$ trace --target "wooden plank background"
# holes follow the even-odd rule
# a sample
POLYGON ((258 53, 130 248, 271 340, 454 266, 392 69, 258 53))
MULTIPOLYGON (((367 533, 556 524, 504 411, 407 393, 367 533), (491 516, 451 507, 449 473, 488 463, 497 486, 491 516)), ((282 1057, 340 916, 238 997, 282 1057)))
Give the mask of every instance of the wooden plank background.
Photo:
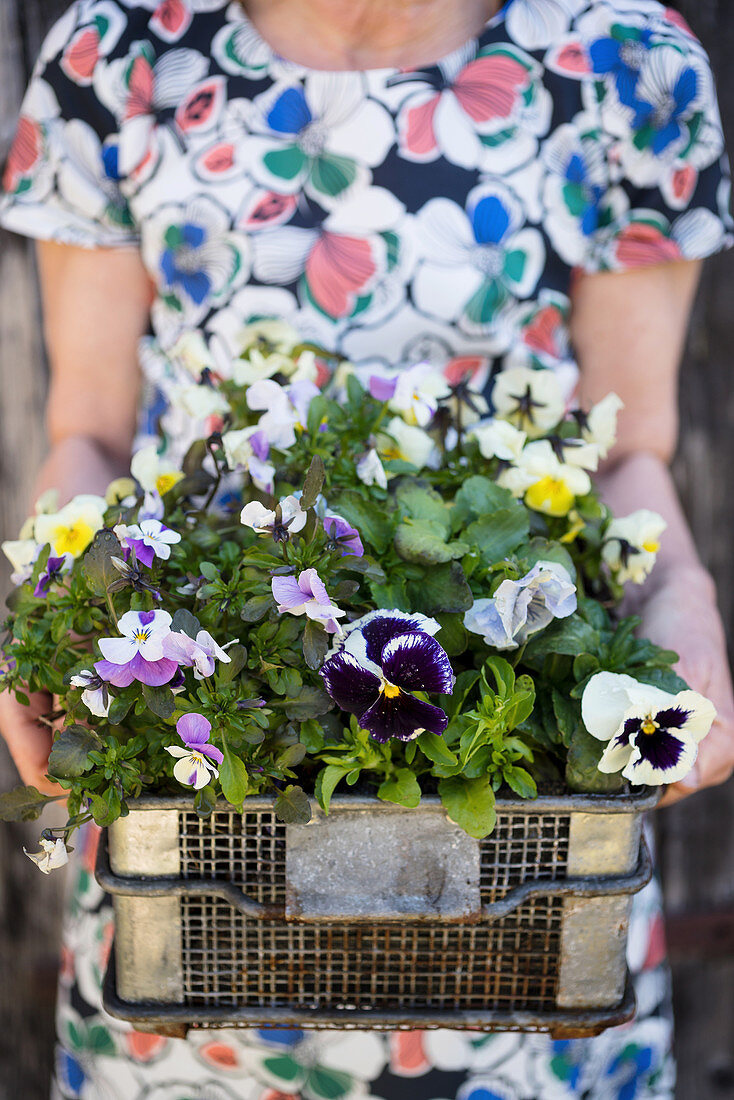
MULTIPOLYGON (((660 856, 665 885, 674 973, 679 1071, 678 1100, 734 1100, 734 783, 660 813, 658 820, 660 856)), ((734 571, 731 567, 734 533, 734 385, 732 381, 734 262, 731 256, 716 257, 708 265, 695 313, 681 384, 681 441, 674 469, 703 558, 716 577, 730 641, 734 642, 734 571)), ((45 1096, 52 1058, 52 1020, 61 883, 54 878, 43 880, 22 854, 21 845, 35 839, 37 829, 1 827, 0 838, 0 1100, 40 1100, 45 1096)), ((44 450, 42 419, 47 375, 40 333, 36 277, 30 245, 0 230, 0 537, 14 537, 26 511, 32 473, 44 450)), ((0 0, 0 161, 5 158, 24 85, 45 30, 66 5, 65 0, 0 0)), ((734 146, 734 8, 724 0, 682 0, 678 5, 710 50, 731 150, 734 146)), ((0 751, 0 787, 5 790, 17 780, 4 747, 0 751)), ((7 587, 7 569, 0 562, 0 592, 7 587)))

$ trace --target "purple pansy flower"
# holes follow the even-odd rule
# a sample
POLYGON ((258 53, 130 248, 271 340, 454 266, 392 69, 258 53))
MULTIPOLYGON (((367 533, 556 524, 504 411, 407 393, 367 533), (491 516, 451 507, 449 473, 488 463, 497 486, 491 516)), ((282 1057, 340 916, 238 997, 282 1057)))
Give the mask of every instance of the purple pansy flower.
POLYGON ((72 554, 66 553, 58 557, 49 556, 44 570, 40 575, 36 586, 33 595, 38 598, 43 598, 48 594, 51 584, 59 581, 64 573, 70 568, 74 560, 72 554))
POLYGON ((200 629, 195 640, 184 633, 172 632, 164 638, 163 651, 165 656, 185 667, 193 667, 195 679, 200 680, 213 675, 215 668, 215 661, 219 660, 225 663, 230 663, 231 659, 224 649, 218 645, 208 631, 200 629))
POLYGON ((353 555, 361 557, 364 553, 364 547, 358 530, 350 525, 347 520, 335 513, 327 512, 323 518, 323 528, 342 556, 353 555))
POLYGON ((305 615, 311 619, 322 623, 328 633, 337 633, 340 629, 337 619, 347 614, 332 603, 324 585, 315 568, 301 571, 297 579, 294 575, 277 577, 272 578, 272 591, 280 613, 287 612, 294 615, 305 615))
POLYGON ((196 713, 187 713, 178 720, 176 728, 185 746, 167 746, 165 750, 178 759, 173 770, 175 778, 182 784, 199 789, 205 786, 219 774, 216 765, 223 763, 223 753, 217 748, 208 743, 212 725, 203 715, 196 713))
POLYGON ((381 610, 370 614, 353 624, 344 642, 322 667, 321 673, 328 693, 341 708, 355 714, 363 728, 368 729, 375 740, 386 743, 391 737, 408 742, 425 730, 441 735, 446 729, 448 718, 442 709, 417 698, 411 692, 418 691, 445 694, 453 692, 454 679, 448 655, 432 635, 440 624, 421 615, 411 615, 398 611, 381 610))
POLYGON ((170 556, 171 546, 181 541, 181 535, 167 527, 155 518, 141 519, 140 525, 119 525, 114 528, 115 533, 123 548, 127 550, 134 550, 137 560, 150 569, 156 556, 166 561, 170 556))
POLYGON ((150 686, 160 686, 172 680, 178 668, 177 662, 163 655, 163 641, 170 633, 171 615, 161 610, 145 612, 128 611, 119 621, 117 625, 123 637, 99 639, 99 647, 104 659, 94 665, 95 669, 103 679, 117 687, 127 687, 135 680, 150 686))

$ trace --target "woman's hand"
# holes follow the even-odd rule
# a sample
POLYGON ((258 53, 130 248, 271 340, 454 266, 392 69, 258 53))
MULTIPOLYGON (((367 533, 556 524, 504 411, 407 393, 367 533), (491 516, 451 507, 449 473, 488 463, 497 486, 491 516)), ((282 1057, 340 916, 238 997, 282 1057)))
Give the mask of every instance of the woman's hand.
POLYGON ((668 787, 661 805, 669 805, 703 788, 725 782, 734 773, 734 698, 723 625, 717 608, 714 584, 709 575, 701 566, 671 566, 657 577, 654 589, 639 609, 642 620, 640 633, 663 647, 678 652, 680 659, 676 669, 691 688, 711 700, 717 711, 717 717, 709 733, 700 744, 697 764, 685 779, 668 787))
POLYGON ((41 793, 59 796, 63 792, 59 786, 45 778, 48 771, 48 760, 52 745, 53 729, 38 719, 42 716, 50 714, 53 709, 53 698, 46 694, 37 694, 30 697, 30 706, 25 706, 17 702, 14 696, 9 693, 0 693, 0 730, 24 784, 36 787, 41 793))

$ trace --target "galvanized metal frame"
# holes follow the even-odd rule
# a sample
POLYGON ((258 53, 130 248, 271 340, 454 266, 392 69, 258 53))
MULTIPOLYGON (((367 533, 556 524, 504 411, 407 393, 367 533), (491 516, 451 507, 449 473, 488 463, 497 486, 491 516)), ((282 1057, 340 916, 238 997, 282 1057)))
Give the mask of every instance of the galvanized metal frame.
MULTIPOLYGON (((570 820, 569 845, 563 878, 524 881, 462 916, 457 912, 440 922, 447 927, 484 927, 537 898, 562 907, 561 933, 556 1010, 539 1012, 492 1009, 408 1009, 312 1008, 307 1004, 239 1004, 184 1003, 184 971, 181 956, 183 915, 188 899, 200 898, 205 907, 220 900, 245 919, 287 929, 304 922, 317 925, 324 916, 306 895, 306 912, 300 912, 289 886, 288 904, 268 904, 249 896, 234 883, 214 878, 183 878, 178 847, 178 814, 193 812, 188 798, 144 798, 132 804, 134 828, 119 821, 112 832, 112 853, 104 837, 98 854, 97 879, 115 897, 117 967, 112 963, 105 983, 105 1008, 140 1028, 178 1034, 187 1027, 254 1026, 393 1029, 433 1027, 490 1030, 550 1030, 559 1035, 588 1035, 632 1017, 635 1002, 628 985, 624 953, 631 897, 647 882, 653 869, 641 831, 641 814, 656 805, 661 792, 643 790, 626 796, 571 795, 528 802, 498 798, 497 809, 508 821, 546 815, 570 820)), ((367 798, 343 795, 331 803, 335 814, 364 816, 368 828, 398 812, 414 823, 418 813, 446 817, 439 799, 424 799, 418 812, 367 798)), ((371 915, 362 899, 363 908, 337 919, 344 928, 361 920, 386 929, 398 913, 371 915)), ((245 812, 272 814, 272 799, 247 799, 245 812)), ((435 922, 436 911, 408 915, 411 927, 420 927, 420 919, 435 922)), ((290 838, 317 837, 305 826, 293 826, 290 838)), ((231 814, 233 808, 222 802, 217 809, 231 814)), ((318 808, 316 826, 325 823, 318 808)))

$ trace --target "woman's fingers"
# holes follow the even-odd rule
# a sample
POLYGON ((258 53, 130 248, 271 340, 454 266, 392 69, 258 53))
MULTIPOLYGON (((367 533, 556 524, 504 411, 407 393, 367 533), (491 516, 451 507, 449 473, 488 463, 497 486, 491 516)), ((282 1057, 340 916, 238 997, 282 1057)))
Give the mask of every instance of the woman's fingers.
POLYGON ((53 705, 51 696, 43 694, 31 696, 29 707, 17 702, 14 697, 7 693, 0 695, 0 729, 24 784, 33 786, 43 793, 59 796, 63 793, 60 787, 46 779, 53 735, 51 729, 39 720, 39 716, 51 713, 53 705))

